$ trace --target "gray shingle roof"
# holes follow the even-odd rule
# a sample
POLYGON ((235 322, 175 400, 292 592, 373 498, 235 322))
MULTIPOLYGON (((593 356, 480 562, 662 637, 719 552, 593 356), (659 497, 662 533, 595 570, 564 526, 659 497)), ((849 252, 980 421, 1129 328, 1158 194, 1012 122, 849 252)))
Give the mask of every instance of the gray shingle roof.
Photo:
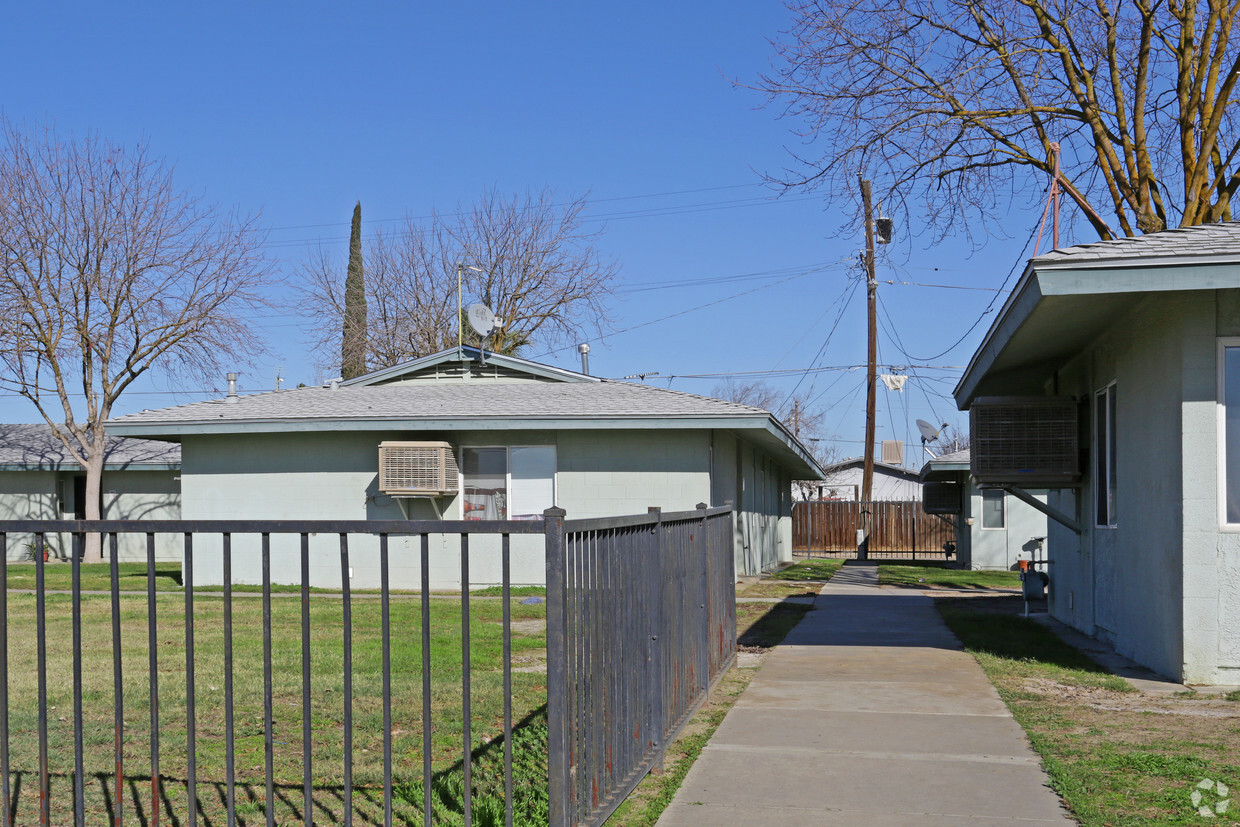
POLYGON ((941 455, 929 461, 930 464, 939 463, 947 464, 950 463, 969 463, 971 459, 970 449, 967 448, 962 450, 941 455))
POLYGON ((503 419, 538 419, 747 417, 768 415, 763 409, 686 393, 617 381, 582 383, 503 383, 464 381, 399 385, 298 388, 240 397, 236 402, 214 400, 127 415, 111 421, 117 425, 168 424, 334 420, 503 419))
POLYGON ((1182 228, 1175 228, 1141 236, 1090 243, 1051 251, 1034 259, 1035 263, 1107 261, 1129 259, 1156 259, 1192 256, 1240 258, 1240 223, 1235 221, 1182 228))
MULTIPOLYGON (((72 470, 80 467, 46 424, 0 424, 0 466, 72 470)), ((171 443, 137 438, 108 437, 106 467, 115 468, 156 465, 162 467, 179 466, 181 458, 180 445, 171 443)))

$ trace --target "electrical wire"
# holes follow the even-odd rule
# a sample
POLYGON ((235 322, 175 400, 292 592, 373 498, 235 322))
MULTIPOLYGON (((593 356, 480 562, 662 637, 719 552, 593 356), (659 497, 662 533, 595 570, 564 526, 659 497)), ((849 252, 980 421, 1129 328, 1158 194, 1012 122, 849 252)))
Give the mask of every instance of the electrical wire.
MULTIPOLYGON (((783 284, 810 274, 815 270, 793 275, 775 282, 763 285, 709 302, 615 331, 611 331, 608 335, 615 336, 705 309, 740 297, 783 284)), ((575 349, 576 345, 568 345, 563 347, 555 348, 542 352, 533 358, 540 358, 571 349, 575 349)), ((599 341, 596 339, 586 340, 586 342, 599 341)))
POLYGON ((1033 241, 1038 225, 1035 223, 1015 262, 1000 287, 976 321, 950 346, 942 352, 926 357, 915 357, 901 349, 902 354, 911 361, 922 361, 929 362, 945 356, 965 341, 981 323, 990 312, 994 311, 994 306, 1000 295, 1004 293, 1006 287, 1012 276, 1025 261, 1024 253, 1033 241))
MULTIPOLYGON (((825 354, 826 350, 846 311, 849 306, 859 284, 861 280, 853 279, 845 288, 844 292, 837 301, 840 307, 832 326, 818 352, 811 361, 811 367, 815 366, 825 354)), ((810 374, 806 371, 793 388, 785 397, 780 406, 785 407, 790 400, 794 398, 805 378, 810 374)), ((806 396, 812 395, 815 384, 811 382, 810 389, 806 392, 806 396)))

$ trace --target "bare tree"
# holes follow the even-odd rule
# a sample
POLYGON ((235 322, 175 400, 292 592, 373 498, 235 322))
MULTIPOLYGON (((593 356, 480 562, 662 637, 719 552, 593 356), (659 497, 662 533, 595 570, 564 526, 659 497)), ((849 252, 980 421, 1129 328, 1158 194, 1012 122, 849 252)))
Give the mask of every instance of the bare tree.
MULTIPOLYGON (((174 186, 171 169, 141 145, 127 149, 97 137, 62 140, 52 129, 26 132, 5 121, 0 126, 4 149, 0 162, 0 356, 4 368, 0 383, 30 400, 70 455, 86 471, 86 519, 100 518, 100 485, 106 449, 104 425, 117 401, 139 376, 154 368, 182 375, 204 376, 247 361, 261 346, 244 313, 265 304, 258 291, 273 270, 258 248, 264 238, 255 231, 254 219, 227 215, 174 186)), ((101 559, 97 536, 86 548, 86 560, 101 559)))
MULTIPOLYGON (((712 389, 711 394, 716 398, 760 408, 776 414, 792 432, 794 436, 806 446, 818 464, 825 467, 838 460, 838 450, 834 442, 822 435, 825 418, 825 412, 809 410, 804 397, 798 396, 785 400, 785 395, 769 384, 760 380, 740 381, 728 377, 712 389)), ((793 485, 799 488, 804 499, 809 499, 817 489, 819 481, 794 481, 793 485)))
MULTIPOLYGON (((504 324, 489 340, 490 349, 511 354, 535 342, 553 346, 598 333, 606 322, 606 306, 618 268, 594 247, 600 232, 585 230, 582 214, 587 202, 583 196, 559 204, 550 190, 506 198, 489 191, 473 205, 451 214, 435 214, 425 223, 408 219, 396 232, 375 234, 366 246, 366 277, 368 364, 374 370, 456 345, 458 333, 457 299, 458 277, 465 303, 480 302, 489 306, 504 324)), ((311 323, 316 351, 325 364, 333 364, 344 307, 333 258, 320 248, 307 263, 303 272, 302 307, 311 323)), ((465 324, 461 335, 465 343, 479 344, 478 336, 465 324)))
POLYGON ((927 444, 938 456, 969 449, 970 445, 969 433, 950 426, 942 429, 934 441, 927 444))
POLYGON ((934 226, 941 235, 961 225, 968 232, 971 218, 998 219, 1021 191, 1039 199, 1053 173, 1052 143, 1062 145, 1062 184, 1101 239, 1230 219, 1230 201, 1240 183, 1240 141, 1231 100, 1240 71, 1240 50, 1230 36, 1239 3, 1222 0, 1011 0, 790 0, 794 26, 774 43, 778 63, 757 84, 786 115, 801 122, 805 148, 776 180, 786 186, 849 194, 860 171, 886 187, 888 208, 934 226))

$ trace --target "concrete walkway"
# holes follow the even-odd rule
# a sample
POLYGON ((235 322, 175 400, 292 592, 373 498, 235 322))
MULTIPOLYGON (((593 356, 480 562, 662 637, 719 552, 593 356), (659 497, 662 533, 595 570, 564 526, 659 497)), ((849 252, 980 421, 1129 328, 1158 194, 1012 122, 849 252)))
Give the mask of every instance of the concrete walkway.
POLYGON ((813 608, 768 658, 707 745, 658 823, 659 827, 810 824, 819 825, 1026 825, 1073 824, 1048 786, 1036 755, 981 670, 938 617, 931 598, 915 592, 877 589, 877 567, 848 565, 824 587, 813 608))

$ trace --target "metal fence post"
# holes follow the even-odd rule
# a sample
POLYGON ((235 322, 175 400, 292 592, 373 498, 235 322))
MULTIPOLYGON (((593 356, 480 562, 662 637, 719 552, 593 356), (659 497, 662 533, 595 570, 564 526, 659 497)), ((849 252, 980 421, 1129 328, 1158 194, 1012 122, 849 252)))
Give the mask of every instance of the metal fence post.
POLYGON ((710 672, 710 642, 709 577, 713 553, 707 528, 707 510, 709 506, 703 502, 696 505, 701 514, 697 545, 698 553, 698 565, 700 569, 700 618, 698 632, 698 666, 701 690, 704 698, 709 695, 711 679, 710 672))
POLYGON ((664 566, 662 513, 660 507, 648 507, 648 513, 655 515, 656 520, 652 529, 653 536, 651 565, 650 570, 655 576, 645 578, 648 604, 650 608, 651 630, 648 653, 653 691, 650 705, 652 724, 650 731, 654 737, 652 744, 655 756, 654 765, 661 773, 664 767, 665 740, 666 730, 664 718, 664 666, 663 649, 660 638, 667 633, 664 627, 663 586, 665 578, 664 566))
POLYGON ((570 809, 569 722, 567 714, 568 689, 567 652, 567 592, 564 529, 565 509, 553 507, 544 511, 547 609, 548 762, 549 782, 549 827, 567 827, 570 823, 570 809))

